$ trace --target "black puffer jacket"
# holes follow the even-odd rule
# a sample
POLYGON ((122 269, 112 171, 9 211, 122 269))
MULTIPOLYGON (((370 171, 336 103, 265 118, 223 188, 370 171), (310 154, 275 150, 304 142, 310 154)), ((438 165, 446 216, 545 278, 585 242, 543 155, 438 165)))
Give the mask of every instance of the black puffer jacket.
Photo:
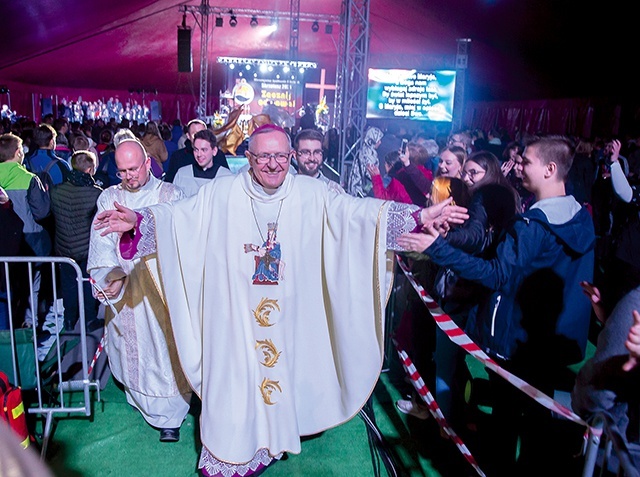
POLYGON ((72 258, 77 261, 86 259, 88 255, 90 235, 93 218, 97 210, 96 202, 102 190, 95 182, 91 175, 76 170, 72 170, 64 183, 53 188, 51 192, 51 202, 52 210, 55 220, 55 250, 58 255, 72 258))

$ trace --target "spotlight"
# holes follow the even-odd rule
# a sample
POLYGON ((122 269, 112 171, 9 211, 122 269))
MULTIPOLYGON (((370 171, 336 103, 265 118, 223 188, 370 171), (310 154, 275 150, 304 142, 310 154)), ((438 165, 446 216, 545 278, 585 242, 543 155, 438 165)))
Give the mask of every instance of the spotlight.
POLYGON ((232 27, 236 27, 238 22, 236 16, 232 14, 230 17, 229 21, 229 25, 232 27))
POLYGON ((325 34, 332 34, 333 32, 333 26, 332 24, 328 24, 326 25, 325 26, 325 34))
POLYGON ((223 27, 224 22, 222 17, 220 16, 219 16, 215 18, 215 26, 218 27, 223 27))
POLYGON ((314 21, 311 28, 314 33, 317 33, 319 30, 319 25, 318 21, 314 21))
POLYGON ((258 21, 256 16, 252 16, 252 17, 250 21, 250 25, 253 29, 254 28, 258 26, 258 21))

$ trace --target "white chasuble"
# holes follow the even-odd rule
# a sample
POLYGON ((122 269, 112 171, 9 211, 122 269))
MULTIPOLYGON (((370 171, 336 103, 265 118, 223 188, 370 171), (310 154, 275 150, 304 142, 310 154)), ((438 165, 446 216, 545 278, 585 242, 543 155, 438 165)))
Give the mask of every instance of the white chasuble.
MULTIPOLYGON (((118 313, 115 317, 107 307, 106 318, 106 349, 111 370, 115 378, 131 389, 150 397, 173 397, 189 392, 189 386, 181 370, 173 337, 167 308, 160 295, 159 277, 154 255, 131 261, 122 261, 117 251, 118 243, 118 234, 100 235, 100 231, 92 229, 87 267, 90 274, 99 284, 110 270, 121 268, 127 276, 122 292, 113 302, 118 313)), ((172 184, 165 183, 151 176, 148 182, 137 192, 126 191, 119 185, 108 188, 97 199, 98 212, 115 208, 114 201, 133 209, 139 209, 153 204, 184 198, 183 192, 172 184)))
POLYGON ((283 451, 300 453, 300 436, 314 434, 338 425, 354 417, 369 398, 378 379, 382 364, 385 304, 390 292, 393 266, 392 253, 386 251, 387 203, 376 199, 361 199, 329 190, 324 182, 291 173, 274 195, 267 195, 246 170, 233 177, 220 177, 203 186, 195 196, 173 204, 160 204, 149 209, 155 220, 157 249, 162 281, 182 366, 193 388, 202 399, 201 440, 208 452, 221 462, 242 463, 250 461, 259 449, 266 448, 273 457, 283 451))

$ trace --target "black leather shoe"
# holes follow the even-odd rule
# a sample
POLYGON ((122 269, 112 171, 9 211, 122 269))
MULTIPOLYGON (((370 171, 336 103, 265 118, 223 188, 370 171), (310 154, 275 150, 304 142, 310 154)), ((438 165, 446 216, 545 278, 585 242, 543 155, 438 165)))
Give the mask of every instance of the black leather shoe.
POLYGON ((160 430, 160 442, 178 442, 180 438, 180 428, 164 428, 160 430))

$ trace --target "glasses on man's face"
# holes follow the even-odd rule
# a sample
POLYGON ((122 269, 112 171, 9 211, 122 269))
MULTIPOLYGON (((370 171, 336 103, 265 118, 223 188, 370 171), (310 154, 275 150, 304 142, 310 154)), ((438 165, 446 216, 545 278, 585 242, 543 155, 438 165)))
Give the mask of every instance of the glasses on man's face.
POLYGON ((135 176, 140 173, 141 168, 145 165, 146 161, 145 159, 139 167, 134 168, 119 170, 116 171, 116 176, 121 179, 127 178, 129 174, 133 176, 135 176))
POLYGON ((305 150, 300 150, 296 153, 298 157, 305 158, 309 158, 312 154, 315 158, 320 159, 323 157, 323 152, 321 149, 310 151, 312 150, 303 149, 305 150))
POLYGON ((246 151, 253 156, 258 164, 265 164, 269 163, 272 158, 279 164, 284 164, 288 162, 290 158, 290 153, 278 152, 280 153, 266 153, 256 154, 250 151, 246 151))
POLYGON ((461 174, 462 178, 469 177, 473 182, 477 176, 480 175, 484 175, 486 171, 482 170, 476 170, 472 169, 470 170, 463 170, 461 174))

